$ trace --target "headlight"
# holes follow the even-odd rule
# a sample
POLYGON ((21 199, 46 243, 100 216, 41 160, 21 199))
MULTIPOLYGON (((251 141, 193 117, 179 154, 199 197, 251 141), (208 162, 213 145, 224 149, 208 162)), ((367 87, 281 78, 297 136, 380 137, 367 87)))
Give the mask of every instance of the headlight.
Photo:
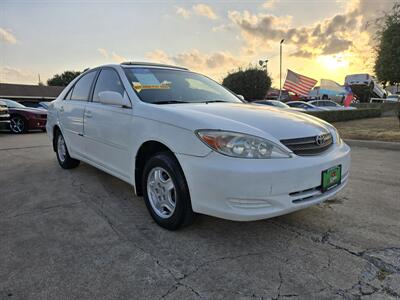
POLYGON ((291 158, 290 153, 286 151, 279 146, 272 142, 262 138, 246 134, 234 132, 214 130, 199 130, 195 133, 200 139, 204 143, 213 150, 222 154, 233 157, 242 158, 264 159, 275 158, 291 158))
POLYGON ((342 143, 342 139, 340 137, 339 133, 335 127, 334 126, 330 126, 329 129, 333 137, 333 142, 336 144, 340 144, 342 143))

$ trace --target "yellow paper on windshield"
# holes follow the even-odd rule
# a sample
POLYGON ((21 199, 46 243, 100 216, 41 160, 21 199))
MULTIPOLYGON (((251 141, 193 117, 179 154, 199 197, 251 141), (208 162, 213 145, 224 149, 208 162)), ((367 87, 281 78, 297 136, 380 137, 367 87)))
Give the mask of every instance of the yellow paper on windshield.
POLYGON ((136 92, 139 92, 143 90, 150 89, 170 89, 172 83, 168 81, 164 81, 160 83, 159 81, 150 70, 146 69, 136 69, 134 73, 138 81, 132 83, 132 85, 136 92))

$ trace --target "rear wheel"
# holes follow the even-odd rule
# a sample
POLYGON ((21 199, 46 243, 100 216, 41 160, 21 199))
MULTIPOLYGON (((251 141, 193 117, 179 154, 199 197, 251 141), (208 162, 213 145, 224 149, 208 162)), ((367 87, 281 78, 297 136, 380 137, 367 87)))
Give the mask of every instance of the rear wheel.
POLYGON ((168 152, 162 152, 154 156, 146 163, 143 176, 142 184, 146 206, 151 215, 158 225, 170 230, 175 230, 181 227, 186 226, 192 223, 195 215, 192 209, 189 191, 183 172, 176 158, 168 152))
POLYGON ((65 169, 71 169, 76 167, 79 165, 80 161, 70 157, 64 138, 60 131, 57 131, 55 139, 55 147, 57 158, 58 161, 61 167, 65 169))
POLYGON ((12 133, 17 134, 21 134, 26 132, 28 128, 27 123, 23 117, 22 116, 14 115, 16 116, 12 116, 10 122, 10 129, 12 133))

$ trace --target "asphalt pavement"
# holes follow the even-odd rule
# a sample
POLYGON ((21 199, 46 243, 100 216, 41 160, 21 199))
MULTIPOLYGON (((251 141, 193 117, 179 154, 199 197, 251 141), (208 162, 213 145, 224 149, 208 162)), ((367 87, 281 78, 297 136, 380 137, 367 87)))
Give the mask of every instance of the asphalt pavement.
POLYGON ((349 185, 337 197, 320 205, 273 219, 247 223, 233 222, 201 215, 192 226, 176 232, 167 231, 157 226, 151 219, 141 198, 134 197, 133 187, 84 163, 74 170, 64 170, 59 167, 47 136, 42 133, 15 135, 0 133, 0 299, 290 299, 400 299, 400 152, 395 150, 378 149, 361 146, 352 147, 352 165, 349 185))

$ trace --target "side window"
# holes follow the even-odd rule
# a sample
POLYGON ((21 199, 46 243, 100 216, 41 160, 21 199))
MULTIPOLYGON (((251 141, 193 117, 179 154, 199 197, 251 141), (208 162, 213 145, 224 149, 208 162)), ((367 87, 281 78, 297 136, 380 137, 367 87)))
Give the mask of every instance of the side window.
POLYGON ((64 100, 68 100, 71 99, 71 95, 73 91, 73 86, 68 92, 64 98, 64 100))
POLYGON ((93 102, 99 102, 99 93, 103 92, 104 91, 111 91, 115 92, 120 93, 123 98, 124 94, 124 88, 122 83, 118 75, 115 70, 109 69, 105 69, 101 70, 100 74, 97 80, 93 95, 93 102))
POLYGON ((90 90, 96 73, 97 72, 93 71, 89 73, 80 78, 74 86, 72 91, 71 100, 88 101, 89 97, 90 90))

